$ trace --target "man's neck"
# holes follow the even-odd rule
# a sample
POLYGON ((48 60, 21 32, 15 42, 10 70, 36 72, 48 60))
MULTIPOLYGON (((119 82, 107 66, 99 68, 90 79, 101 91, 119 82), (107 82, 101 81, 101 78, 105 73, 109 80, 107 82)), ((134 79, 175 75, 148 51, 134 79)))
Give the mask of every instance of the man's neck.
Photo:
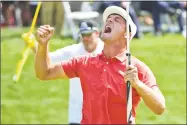
POLYGON ((126 51, 126 45, 124 44, 119 43, 121 42, 114 42, 116 43, 109 44, 105 44, 104 47, 104 51, 103 49, 104 54, 107 58, 111 58, 120 54, 126 51))

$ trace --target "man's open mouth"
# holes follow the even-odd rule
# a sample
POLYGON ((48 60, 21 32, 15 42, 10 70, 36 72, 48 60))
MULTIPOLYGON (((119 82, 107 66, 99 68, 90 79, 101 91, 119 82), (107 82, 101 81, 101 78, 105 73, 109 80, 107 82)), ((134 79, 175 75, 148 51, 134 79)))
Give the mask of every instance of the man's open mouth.
POLYGON ((111 33, 112 29, 110 25, 106 25, 105 28, 104 33, 111 33))

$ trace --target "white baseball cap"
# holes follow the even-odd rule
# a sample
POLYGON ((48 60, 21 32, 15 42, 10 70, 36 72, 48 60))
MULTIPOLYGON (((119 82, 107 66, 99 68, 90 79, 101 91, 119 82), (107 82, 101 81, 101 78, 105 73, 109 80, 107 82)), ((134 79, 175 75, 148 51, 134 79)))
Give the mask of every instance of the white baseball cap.
POLYGON ((109 15, 113 14, 117 14, 124 18, 126 21, 128 18, 128 23, 129 23, 131 30, 131 35, 130 40, 133 38, 136 33, 137 29, 136 25, 134 23, 131 18, 123 8, 116 6, 110 6, 106 8, 103 14, 103 20, 105 23, 109 15))

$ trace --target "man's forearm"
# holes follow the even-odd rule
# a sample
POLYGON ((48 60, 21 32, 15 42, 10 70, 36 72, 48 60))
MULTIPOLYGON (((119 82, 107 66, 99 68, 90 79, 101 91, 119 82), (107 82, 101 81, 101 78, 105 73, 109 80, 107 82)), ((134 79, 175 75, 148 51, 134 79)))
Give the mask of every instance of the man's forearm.
POLYGON ((35 69, 36 75, 39 79, 44 80, 47 75, 48 75, 48 71, 50 64, 49 58, 48 55, 48 46, 45 47, 38 44, 38 49, 36 53, 35 62, 35 69))
POLYGON ((138 93, 143 99, 145 103, 154 113, 159 114, 159 115, 163 113, 165 108, 165 100, 161 93, 159 93, 151 88, 144 84, 140 81, 139 80, 139 84, 136 85, 135 88, 138 93))

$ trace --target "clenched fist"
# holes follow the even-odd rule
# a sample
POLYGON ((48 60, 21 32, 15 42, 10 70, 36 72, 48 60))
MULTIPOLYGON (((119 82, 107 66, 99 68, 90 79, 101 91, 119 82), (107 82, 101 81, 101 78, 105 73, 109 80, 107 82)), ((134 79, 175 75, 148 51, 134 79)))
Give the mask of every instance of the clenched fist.
POLYGON ((39 27, 37 31, 37 40, 39 44, 43 46, 47 46, 47 44, 50 38, 53 36, 54 32, 54 28, 49 25, 43 25, 39 27))

